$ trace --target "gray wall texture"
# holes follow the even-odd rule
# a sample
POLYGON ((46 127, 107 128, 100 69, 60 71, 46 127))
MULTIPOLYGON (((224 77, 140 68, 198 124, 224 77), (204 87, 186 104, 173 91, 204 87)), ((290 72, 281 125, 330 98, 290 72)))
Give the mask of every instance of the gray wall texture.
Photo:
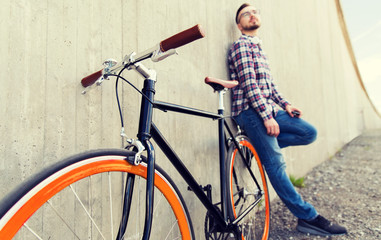
MULTIPOLYGON (((22 0, 2 0, 0 11, 0 123, 0 197, 32 174, 66 156, 93 148, 121 147, 120 124, 114 93, 114 81, 107 82, 85 95, 81 95, 80 78, 100 69, 102 61, 108 58, 122 59, 125 55, 133 51, 139 52, 180 31, 201 23, 206 31, 206 38, 178 49, 179 54, 158 63, 146 62, 148 66, 157 70, 158 77, 156 98, 162 100, 216 112, 218 99, 211 88, 203 83, 205 75, 228 79, 226 58, 228 47, 241 35, 234 22, 235 12, 242 2, 223 0, 167 0, 163 1, 145 0, 111 0, 107 1, 79 0, 32 1, 22 0)), ((345 144, 366 129, 381 127, 380 115, 376 112, 364 91, 342 17, 338 0, 259 0, 249 2, 261 9, 263 23, 261 34, 274 76, 282 92, 290 102, 304 110, 304 118, 317 127, 319 133, 317 141, 309 146, 286 149, 284 153, 288 164, 288 172, 297 176, 303 176, 313 167, 332 156, 345 144)), ((217 183, 218 166, 217 123, 211 120, 156 111, 154 117, 157 125, 168 138, 191 171, 202 184, 217 183)), ((122 99, 128 136, 135 137, 139 107, 139 95, 125 84, 122 99)), ((193 216, 203 218, 205 211, 186 190, 185 196, 193 216)), ((142 87, 142 79, 132 72, 124 75, 138 86, 142 87)), ((160 152, 157 161, 160 165, 169 166, 160 152)), ((169 174, 178 179, 170 165, 169 174)), ((181 190, 187 186, 180 182, 181 190)), ((229 96, 225 101, 229 107, 229 96)))

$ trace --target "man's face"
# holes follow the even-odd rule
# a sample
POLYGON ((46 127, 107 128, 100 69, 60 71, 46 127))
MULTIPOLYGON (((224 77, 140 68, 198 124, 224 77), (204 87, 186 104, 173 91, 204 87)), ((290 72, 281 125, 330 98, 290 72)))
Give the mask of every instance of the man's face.
POLYGON ((238 16, 238 27, 240 30, 249 31, 258 29, 261 25, 261 21, 259 13, 259 9, 258 11, 254 6, 250 6, 243 8, 240 12, 238 16))

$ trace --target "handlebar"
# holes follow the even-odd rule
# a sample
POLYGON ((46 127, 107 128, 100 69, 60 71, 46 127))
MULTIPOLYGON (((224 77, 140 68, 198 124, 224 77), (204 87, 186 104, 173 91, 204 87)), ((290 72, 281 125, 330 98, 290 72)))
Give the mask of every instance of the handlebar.
POLYGON ((194 27, 190 28, 168 38, 160 42, 160 51, 165 52, 171 49, 177 48, 187 44, 205 36, 205 34, 203 30, 200 25, 195 25, 194 27))
POLYGON ((91 86, 93 84, 99 79, 102 77, 103 73, 103 69, 100 70, 94 73, 83 78, 81 81, 82 86, 85 87, 91 86))
MULTIPOLYGON (((81 81, 82 86, 85 87, 91 86, 93 84, 105 74, 109 73, 121 68, 125 67, 129 64, 134 64, 145 59, 150 58, 154 61, 159 61, 176 52, 174 49, 182 46, 204 37, 205 34, 200 24, 195 26, 174 35, 160 42, 161 43, 157 46, 136 55, 139 56, 136 60, 129 59, 128 63, 124 61, 117 66, 113 68, 109 66, 83 78, 81 81)), ((133 54, 129 56, 134 56, 133 54)))

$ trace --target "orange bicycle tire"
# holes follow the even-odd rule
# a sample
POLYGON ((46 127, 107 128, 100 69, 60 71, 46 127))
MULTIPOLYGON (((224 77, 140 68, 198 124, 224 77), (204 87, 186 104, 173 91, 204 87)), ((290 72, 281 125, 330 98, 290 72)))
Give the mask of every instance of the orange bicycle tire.
MULTIPOLYGON (((263 240, 267 240, 269 238, 270 224, 270 204, 269 191, 268 187, 265 173, 262 164, 258 155, 255 149, 248 138, 247 136, 241 135, 236 137, 241 147, 247 151, 249 151, 250 155, 254 161, 251 162, 252 169, 255 168, 257 175, 257 179, 262 188, 263 194, 263 203, 260 210, 264 215, 263 220, 261 224, 261 229, 259 234, 261 235, 259 239, 263 240)), ((233 198, 238 194, 234 192, 235 184, 234 182, 239 180, 234 179, 234 175, 233 171, 235 164, 236 159, 239 154, 238 149, 232 144, 229 149, 227 157, 228 185, 227 187, 228 191, 228 212, 229 216, 232 220, 236 219, 239 214, 237 211, 236 201, 238 201, 233 198)), ((253 239, 257 239, 252 236, 246 238, 244 233, 242 233, 241 240, 253 239)), ((248 188, 255 186, 253 181, 248 188)), ((242 174, 242 172, 235 173, 238 175, 242 174)), ((254 221, 254 225, 258 223, 254 221)))
MULTIPOLYGON (((101 150, 99 151, 94 151, 79 155, 64 161, 69 163, 60 163, 58 167, 53 167, 55 170, 50 173, 40 174, 44 177, 36 177, 40 180, 33 180, 35 183, 25 185, 27 189, 23 190, 18 190, 10 194, 2 203, 4 203, 12 199, 12 195, 18 193, 17 199, 12 201, 13 203, 6 209, 1 209, 0 214, 0 240, 12 239, 17 232, 34 212, 36 211, 53 196, 71 184, 76 182, 86 177, 106 172, 123 172, 137 175, 145 179, 147 172, 146 164, 143 161, 139 166, 132 165, 126 161, 126 157, 135 153, 123 150, 101 150)), ((156 167, 155 176, 155 186, 165 197, 172 209, 177 221, 181 233, 182 239, 193 239, 193 230, 188 211, 181 195, 171 179, 160 168, 156 167)))

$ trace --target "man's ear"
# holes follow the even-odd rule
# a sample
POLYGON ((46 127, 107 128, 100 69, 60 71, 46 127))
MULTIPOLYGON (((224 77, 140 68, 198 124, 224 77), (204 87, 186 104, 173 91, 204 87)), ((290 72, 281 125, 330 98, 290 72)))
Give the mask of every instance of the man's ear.
POLYGON ((240 31, 242 31, 242 27, 240 23, 238 23, 237 26, 240 31))

